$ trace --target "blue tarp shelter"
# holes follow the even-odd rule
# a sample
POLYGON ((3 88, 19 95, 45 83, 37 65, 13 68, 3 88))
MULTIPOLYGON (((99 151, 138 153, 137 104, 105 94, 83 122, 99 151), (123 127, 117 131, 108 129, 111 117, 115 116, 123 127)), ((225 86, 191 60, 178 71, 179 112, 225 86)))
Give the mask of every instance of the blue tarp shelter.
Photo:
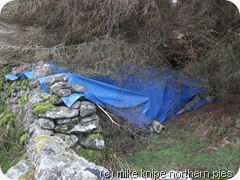
MULTIPOLYGON (((175 116, 178 111, 197 94, 204 94, 201 81, 188 78, 180 75, 174 72, 166 71, 155 68, 145 68, 139 69, 137 74, 128 76, 119 82, 110 78, 93 77, 92 79, 87 78, 65 71, 50 63, 54 70, 54 74, 61 73, 65 73, 68 77, 68 83, 73 85, 78 84, 82 85, 85 89, 85 93, 74 93, 67 97, 61 97, 65 104, 69 107, 77 100, 81 97, 83 97, 101 106, 105 107, 110 111, 115 114, 130 122, 136 126, 145 129, 154 120, 164 123, 175 116)), ((5 77, 11 80, 15 80, 19 77, 26 79, 33 77, 33 72, 27 72, 17 77, 8 73, 5 77)), ((44 82, 47 77, 38 78, 41 85, 41 92, 47 93, 44 82)), ((204 100, 201 101, 192 108, 195 109, 206 103, 208 103, 204 100)))

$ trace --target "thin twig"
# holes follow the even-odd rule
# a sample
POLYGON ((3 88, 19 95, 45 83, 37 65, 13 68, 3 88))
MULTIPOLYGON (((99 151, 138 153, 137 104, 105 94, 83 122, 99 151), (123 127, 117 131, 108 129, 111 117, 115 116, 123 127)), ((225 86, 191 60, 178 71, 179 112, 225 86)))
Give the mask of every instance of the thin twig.
POLYGON ((105 113, 112 122, 113 123, 118 126, 120 127, 120 125, 114 121, 111 117, 108 112, 105 111, 102 107, 97 104, 96 103, 97 107, 98 107, 105 113))

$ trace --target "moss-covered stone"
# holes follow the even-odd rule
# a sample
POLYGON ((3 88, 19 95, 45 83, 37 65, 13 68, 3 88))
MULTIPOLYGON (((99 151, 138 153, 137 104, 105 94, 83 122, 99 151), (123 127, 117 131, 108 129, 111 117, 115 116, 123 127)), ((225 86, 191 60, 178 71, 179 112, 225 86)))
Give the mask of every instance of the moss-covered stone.
POLYGON ((68 132, 69 131, 75 126, 70 122, 66 124, 67 128, 68 132))
POLYGON ((21 90, 26 90, 28 86, 28 82, 26 81, 22 81, 20 85, 21 90))
POLYGON ((12 91, 15 86, 19 86, 16 84, 20 81, 14 81, 7 90, 4 97, 3 98, 3 103, 8 99, 12 96, 11 95, 12 91))
POLYGON ((51 103, 59 101, 59 97, 55 95, 52 95, 49 100, 51 103))
POLYGON ((21 156, 20 161, 25 160, 29 159, 28 158, 28 154, 26 153, 25 153, 21 156))
POLYGON ((8 62, 4 62, 2 63, 1 61, 0 68, 0 75, 3 76, 4 76, 12 71, 12 68, 20 65, 20 62, 18 61, 6 61, 8 62))
POLYGON ((56 128, 55 129, 56 132, 61 132, 61 128, 58 127, 56 128))
POLYGON ((53 110, 51 109, 55 108, 55 106, 49 102, 43 102, 35 104, 33 106, 33 112, 37 115, 42 114, 49 110, 53 110))
POLYGON ((43 93, 42 92, 41 97, 44 101, 48 101, 46 100, 50 99, 51 95, 49 94, 43 93))
POLYGON ((35 172, 34 169, 30 168, 29 168, 28 172, 19 178, 19 180, 34 180, 34 176, 35 172))
POLYGON ((46 102, 47 101, 51 103, 53 103, 59 101, 59 97, 55 95, 45 94, 47 93, 42 93, 41 96, 44 102, 45 101, 46 102))
POLYGON ((30 92, 29 89, 28 89, 20 99, 19 102, 20 107, 24 107, 27 103, 28 101, 28 97, 30 92))
POLYGON ((34 147, 34 150, 36 154, 39 154, 43 146, 46 142, 46 141, 50 139, 50 140, 55 141, 53 137, 45 135, 39 135, 36 139, 34 147))
POLYGON ((26 141, 29 135, 27 134, 29 133, 26 133, 22 135, 20 139, 20 144, 23 145, 26 141))
POLYGON ((93 134, 89 135, 88 139, 90 142, 95 140, 96 139, 102 139, 102 138, 101 134, 97 133, 98 134, 93 134))

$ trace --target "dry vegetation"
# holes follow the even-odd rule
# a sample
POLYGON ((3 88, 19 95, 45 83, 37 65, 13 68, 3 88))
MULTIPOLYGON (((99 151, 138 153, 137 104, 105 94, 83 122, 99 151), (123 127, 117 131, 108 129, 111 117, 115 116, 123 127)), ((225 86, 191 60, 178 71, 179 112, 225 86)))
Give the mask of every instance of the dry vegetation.
MULTIPOLYGON (((68 64, 69 68, 74 68, 78 64, 85 68, 91 69, 91 73, 97 73, 111 75, 117 75, 121 74, 121 68, 129 64, 135 67, 144 66, 167 68, 178 67, 185 74, 201 78, 212 86, 209 86, 211 93, 216 93, 221 87, 226 88, 230 81, 238 80, 239 75, 237 59, 239 55, 239 19, 237 10, 233 5, 223 0, 221 1, 208 0, 204 1, 182 1, 178 7, 173 8, 169 2, 165 0, 146 1, 136 0, 132 1, 126 0, 119 0, 111 1, 103 0, 99 1, 95 0, 91 1, 51 1, 41 0, 37 3, 33 1, 19 0, 18 6, 14 8, 15 13, 12 20, 26 24, 34 24, 42 26, 44 31, 48 31, 54 34, 57 43, 62 43, 50 48, 38 47, 30 50, 27 47, 23 52, 31 58, 35 56, 37 59, 50 58, 60 63, 64 63, 68 64), (186 34, 188 39, 183 43, 173 44, 172 42, 174 29, 186 34), (163 47, 164 43, 168 47, 163 47)), ((41 42, 44 46, 48 45, 41 42)))
POLYGON ((147 66, 164 68, 177 70, 181 73, 197 78, 201 78, 205 83, 209 93, 218 96, 223 94, 239 80, 240 75, 238 59, 240 55, 239 16, 237 9, 234 5, 224 0, 206 0, 202 1, 188 0, 181 0, 178 6, 173 7, 170 1, 164 0, 116 0, 112 1, 106 0, 94 0, 90 1, 84 0, 77 1, 73 0, 64 0, 52 1, 42 0, 36 1, 20 0, 11 6, 12 15, 5 20, 27 25, 34 25, 42 29, 34 33, 37 44, 21 47, 12 53, 7 53, 8 56, 28 60, 51 59, 58 64, 63 66, 74 72, 86 75, 92 75, 96 74, 109 75, 119 78, 123 75, 121 70, 130 65, 134 67, 147 66), (180 40, 176 39, 176 31, 186 35, 180 40))
MULTIPOLYGON (((0 52, 1 58, 22 61, 37 61, 43 59, 50 59, 61 67, 67 68, 71 72, 87 76, 97 75, 110 76, 119 79, 124 76, 135 72, 138 67, 150 67, 174 70, 182 74, 203 80, 208 93, 218 97, 235 90, 239 93, 240 67, 240 17, 236 7, 225 0, 179 0, 179 4, 175 7, 167 0, 37 0, 17 0, 7 8, 11 13, 4 17, 3 21, 14 23, 23 30, 17 32, 19 37, 23 34, 24 41, 23 45, 6 45, 0 41, 0 52), (180 39, 176 39, 176 31, 185 35, 180 39), (126 67, 134 67, 131 71, 125 72, 126 67)), ((145 161, 141 159, 144 157, 148 158, 154 155, 153 159, 162 164, 158 159, 162 153, 171 156, 165 163, 166 167, 174 165, 169 160, 176 151, 182 150, 182 156, 178 156, 176 160, 184 163, 178 166, 184 167, 190 162, 185 162, 186 154, 185 149, 191 156, 199 155, 203 160, 199 167, 207 164, 209 157, 213 158, 214 154, 207 156, 199 151, 207 151, 218 140, 222 140, 226 136, 231 136, 229 141, 239 136, 238 127, 230 126, 221 126, 215 122, 226 122, 222 118, 204 114, 204 110, 199 117, 194 115, 177 122, 182 122, 184 127, 179 127, 174 119, 169 127, 173 137, 166 133, 160 141, 158 135, 156 142, 162 141, 157 146, 163 149, 149 151, 154 147, 149 143, 149 139, 127 125, 123 125, 121 120, 115 119, 122 127, 116 127, 111 123, 104 124, 106 135, 114 139, 107 144, 125 154, 131 149, 148 149, 144 153, 150 153, 143 157, 141 153, 138 159, 142 160, 141 165, 148 165, 149 160, 145 161), (207 127, 209 137, 203 137, 207 127)), ((102 155, 96 157, 105 166, 117 169, 116 163, 126 165, 124 160, 109 148, 102 155), (105 161, 107 159, 113 159, 113 162, 105 161)), ((226 109, 236 110, 235 114, 231 116, 239 122, 239 107, 231 107, 227 105, 226 109)), ((194 166, 198 159, 193 157, 189 166, 194 166)), ((229 166, 220 164, 220 160, 215 162, 217 168, 229 166)), ((214 155, 218 158, 222 157, 222 153, 214 155)), ((236 145, 239 149, 239 143, 231 143, 236 145)), ((223 150, 223 154, 229 157, 227 153, 223 150)), ((215 107, 208 107, 211 111, 215 107)), ((239 157, 238 153, 232 157, 239 157)), ((237 166, 229 169, 236 169, 237 166)), ((216 167, 211 164, 211 168, 216 167)))

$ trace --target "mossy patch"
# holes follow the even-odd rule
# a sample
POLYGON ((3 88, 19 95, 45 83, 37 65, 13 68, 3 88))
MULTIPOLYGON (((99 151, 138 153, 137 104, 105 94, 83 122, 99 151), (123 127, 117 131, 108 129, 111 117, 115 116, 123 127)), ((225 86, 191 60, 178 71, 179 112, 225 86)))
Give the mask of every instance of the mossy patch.
POLYGON ((42 92, 41 97, 44 101, 47 101, 51 96, 51 95, 44 93, 43 94, 42 92))
POLYGON ((52 104, 48 102, 42 102, 40 103, 34 104, 33 107, 33 112, 38 115, 41 114, 45 113, 45 112, 53 109, 54 108, 56 107, 52 104))
POLYGON ((89 161, 94 161, 96 158, 100 153, 101 152, 97 151, 86 149, 80 149, 77 153, 79 156, 84 158, 89 161))
POLYGON ((26 90, 27 89, 30 82, 35 80, 32 78, 30 79, 21 81, 21 82, 20 86, 21 90, 26 90))
POLYGON ((25 160, 29 159, 28 158, 28 154, 26 153, 25 153, 21 156, 20 161, 25 160))
POLYGON ((3 98, 3 103, 8 99, 12 96, 11 95, 12 91, 15 86, 18 86, 18 83, 21 81, 18 80, 16 81, 14 81, 7 90, 4 97, 3 98))
POLYGON ((59 101, 59 97, 55 95, 52 95, 49 100, 51 103, 55 103, 53 102, 59 101))
POLYGON ((98 134, 93 134, 89 135, 88 140, 91 142, 95 140, 96 139, 102 139, 102 138, 101 134, 97 133, 98 134))
POLYGON ((27 103, 28 101, 28 97, 30 92, 29 89, 28 89, 20 99, 19 102, 20 107, 24 107, 27 103))
POLYGON ((1 120, 0 118, 0 126, 4 126, 2 125, 6 124, 13 119, 14 115, 13 114, 12 109, 7 109, 7 110, 3 112, 0 116, 1 120))
POLYGON ((29 133, 26 133, 22 135, 20 139, 20 144, 23 145, 26 141, 29 135, 27 134, 29 133))
POLYGON ((68 131, 72 129, 74 126, 71 122, 70 122, 66 124, 67 128, 68 131))
POLYGON ((47 93, 42 93, 41 96, 44 102, 45 101, 46 102, 47 101, 51 103, 53 103, 59 100, 59 97, 55 95, 45 94, 47 93))
POLYGON ((34 150, 36 154, 39 154, 43 146, 46 142, 48 140, 55 141, 53 137, 45 135, 39 135, 36 139, 35 145, 34 146, 34 150))
POLYGON ((35 172, 34 169, 30 168, 29 168, 28 172, 19 178, 19 180, 34 180, 34 176, 35 172))
POLYGON ((3 77, 0 77, 0 90, 1 92, 4 88, 4 84, 3 77))

